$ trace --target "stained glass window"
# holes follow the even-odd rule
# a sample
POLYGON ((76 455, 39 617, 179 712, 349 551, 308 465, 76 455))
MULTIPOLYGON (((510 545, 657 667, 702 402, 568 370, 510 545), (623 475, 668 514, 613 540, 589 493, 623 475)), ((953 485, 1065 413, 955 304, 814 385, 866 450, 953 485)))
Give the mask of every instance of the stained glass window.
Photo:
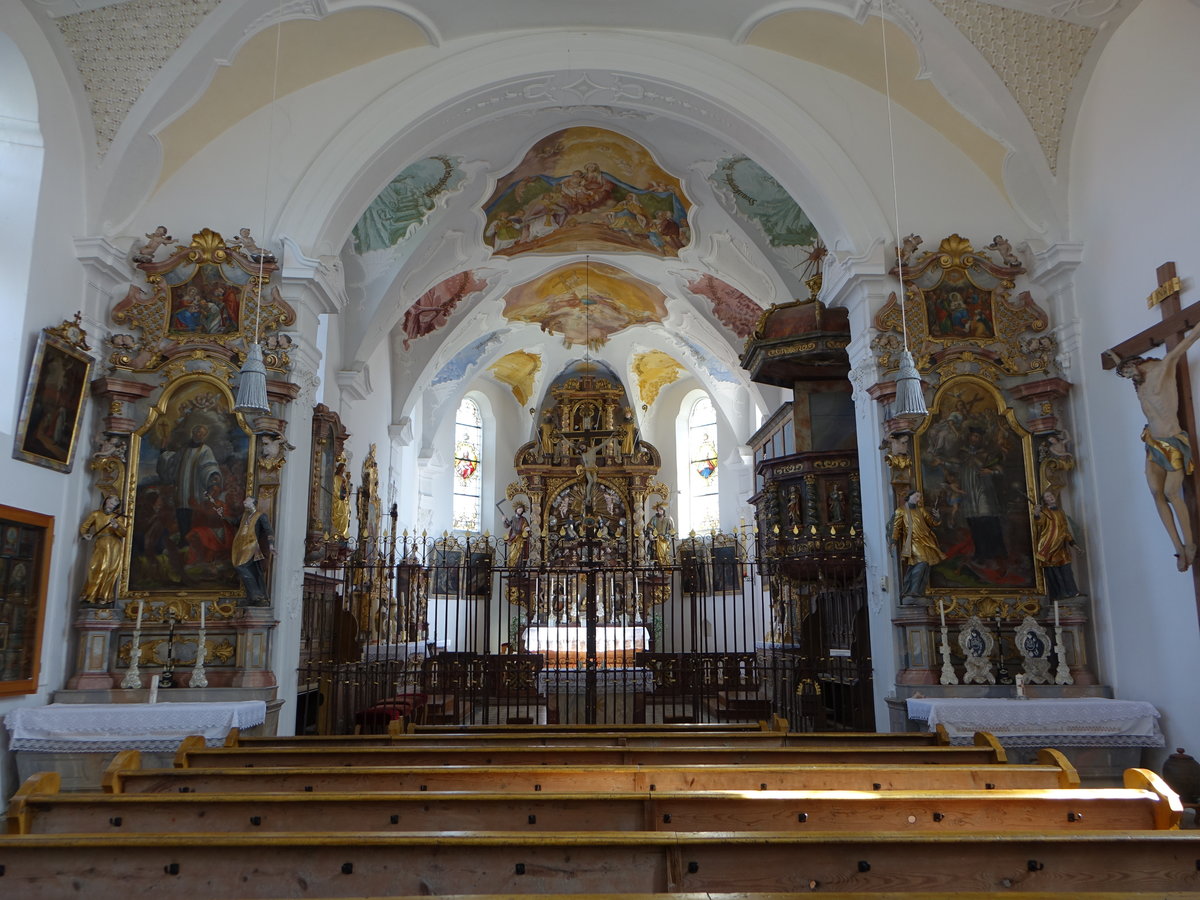
POLYGON ((481 518, 481 450, 483 442, 482 418, 478 405, 471 399, 465 397, 458 408, 455 421, 453 519, 452 528, 468 531, 479 531, 481 518))
POLYGON ((688 493, 690 497, 690 529, 702 534, 719 527, 719 506, 717 428, 716 411, 710 399, 703 396, 694 403, 688 417, 688 493))

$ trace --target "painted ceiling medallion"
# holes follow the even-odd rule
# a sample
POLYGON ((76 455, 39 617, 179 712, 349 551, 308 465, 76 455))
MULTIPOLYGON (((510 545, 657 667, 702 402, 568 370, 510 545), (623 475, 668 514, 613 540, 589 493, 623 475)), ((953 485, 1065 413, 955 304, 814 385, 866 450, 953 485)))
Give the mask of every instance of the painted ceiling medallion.
POLYGON ((684 194, 680 181, 659 167, 648 150, 629 137, 600 128, 580 126, 553 133, 534 144, 514 170, 501 178, 484 207, 486 222, 483 238, 496 255, 513 256, 528 252, 613 251, 644 252, 674 258, 691 239, 688 215, 692 205, 684 194))
POLYGON ((544 332, 563 336, 564 346, 580 345, 595 349, 602 347, 613 334, 635 325, 661 323, 667 314, 665 293, 612 265, 578 262, 563 266, 511 290, 505 298, 504 316, 510 321, 536 323, 544 332))

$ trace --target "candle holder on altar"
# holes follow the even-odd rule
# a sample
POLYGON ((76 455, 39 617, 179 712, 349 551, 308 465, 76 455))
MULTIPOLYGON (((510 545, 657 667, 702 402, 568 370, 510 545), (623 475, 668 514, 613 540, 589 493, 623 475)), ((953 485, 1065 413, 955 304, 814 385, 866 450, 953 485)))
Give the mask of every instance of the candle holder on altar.
POLYGON ((159 687, 165 689, 175 687, 174 678, 174 641, 175 613, 172 609, 169 613, 166 659, 159 681, 159 687))
POLYGON ((205 672, 206 644, 205 613, 205 605, 202 600, 201 605, 200 626, 197 637, 196 659, 194 664, 189 682, 189 688, 204 688, 208 686, 208 680, 205 672))
POLYGON ((958 684, 959 680, 955 672, 951 661, 950 648, 948 640, 948 628, 943 624, 940 628, 941 639, 940 650, 942 660, 942 664, 940 680, 940 684, 958 684))
POLYGON ((942 660, 940 683, 945 684, 959 684, 958 679, 951 661, 948 633, 945 617, 944 600, 938 599, 938 610, 940 622, 940 652, 942 660))
POLYGON ((1074 684, 1073 676, 1070 674, 1069 667, 1066 661, 1065 647, 1063 643, 1062 632, 1062 627, 1056 623, 1055 628, 1055 652, 1057 659, 1057 663, 1055 679, 1056 684, 1065 685, 1074 684))
POLYGON ((142 685, 139 666, 141 653, 140 647, 142 615, 144 610, 144 600, 139 600, 137 617, 131 641, 130 656, 130 664, 126 674, 121 682, 121 689, 140 689, 142 685))

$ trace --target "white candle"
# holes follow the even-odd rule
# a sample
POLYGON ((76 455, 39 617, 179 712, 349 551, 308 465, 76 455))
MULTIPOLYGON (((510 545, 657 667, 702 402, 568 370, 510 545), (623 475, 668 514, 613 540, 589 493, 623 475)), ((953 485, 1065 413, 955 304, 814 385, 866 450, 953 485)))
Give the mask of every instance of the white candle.
POLYGON ((203 601, 201 601, 200 606, 200 628, 203 630, 205 626, 205 611, 206 603, 203 601))
POLYGON ((136 620, 135 628, 140 630, 144 609, 144 600, 139 600, 137 617, 136 620))
POLYGON ((160 676, 156 674, 157 675, 152 676, 149 695, 149 703, 156 703, 159 686, 160 676))
POLYGON ((941 628, 946 626, 944 611, 944 601, 941 599, 939 599, 938 604, 938 608, 940 620, 941 628))
POLYGON ((1060 627, 1059 609, 1059 605, 1056 599, 1053 603, 1054 613, 1054 624, 1056 628, 1060 627))
POLYGON ((1024 696, 1024 674, 1016 674, 1015 680, 1017 696, 1022 697, 1024 696))

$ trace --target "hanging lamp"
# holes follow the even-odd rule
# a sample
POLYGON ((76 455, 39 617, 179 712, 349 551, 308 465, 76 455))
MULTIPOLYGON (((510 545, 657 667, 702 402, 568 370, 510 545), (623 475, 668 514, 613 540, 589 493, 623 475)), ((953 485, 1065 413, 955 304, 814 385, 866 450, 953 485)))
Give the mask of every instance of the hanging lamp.
MULTIPOLYGON (((255 316, 254 339, 247 349, 247 354, 239 372, 237 396, 234 408, 236 412, 263 414, 270 412, 266 386, 266 374, 259 332, 261 315, 264 263, 268 254, 265 250, 258 255, 259 270, 255 285, 255 316)), ((268 209, 269 186, 271 177, 274 109, 277 93, 282 21, 282 0, 276 10, 276 35, 273 78, 266 145, 266 170, 263 195, 263 233, 265 237, 268 209)))
POLYGON ((894 131, 890 85, 884 0, 880 0, 880 15, 888 125, 895 222, 897 270, 900 283, 899 303, 902 327, 903 348, 900 357, 900 364, 895 379, 896 390, 893 416, 914 420, 923 419, 929 415, 923 392, 921 378, 908 345, 906 306, 907 289, 904 280, 903 271, 904 261, 900 249, 900 224, 894 131))

